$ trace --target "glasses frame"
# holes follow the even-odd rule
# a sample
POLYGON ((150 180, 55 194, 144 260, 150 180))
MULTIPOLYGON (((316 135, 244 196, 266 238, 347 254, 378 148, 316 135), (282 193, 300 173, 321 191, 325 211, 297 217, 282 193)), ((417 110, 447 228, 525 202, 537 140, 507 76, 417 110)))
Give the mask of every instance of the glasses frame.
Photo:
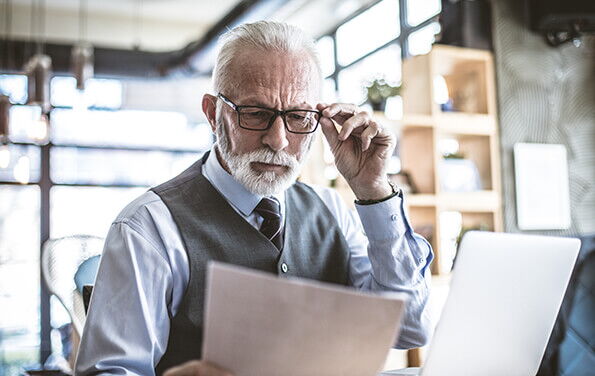
POLYGON ((238 126, 243 129, 255 131, 266 131, 270 129, 278 116, 281 116, 286 130, 291 133, 298 134, 310 134, 315 132, 319 125, 322 112, 315 110, 298 109, 278 110, 262 106, 248 105, 237 105, 221 93, 218 93, 217 97, 219 98, 236 112, 238 126), (269 121, 266 128, 258 129, 242 126, 240 119, 241 115, 241 108, 256 108, 266 110, 271 112, 274 114, 269 121), (305 132, 294 131, 290 130, 286 118, 286 114, 293 112, 310 112, 318 115, 317 122, 313 130, 305 132))

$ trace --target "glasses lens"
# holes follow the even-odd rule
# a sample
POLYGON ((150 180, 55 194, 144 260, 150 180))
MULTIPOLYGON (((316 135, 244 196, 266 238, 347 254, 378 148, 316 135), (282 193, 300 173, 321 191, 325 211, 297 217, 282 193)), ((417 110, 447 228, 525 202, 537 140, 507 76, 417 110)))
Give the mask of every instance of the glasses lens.
POLYGON ((297 110, 293 111, 286 112, 286 116, 287 125, 290 131, 300 133, 306 133, 313 132, 316 128, 318 124, 319 118, 318 112, 301 110, 297 110))
POLYGON ((256 107, 244 107, 239 111, 240 117, 240 122, 242 126, 246 128, 257 129, 263 129, 267 128, 269 122, 272 116, 274 116, 274 112, 264 109, 256 107))

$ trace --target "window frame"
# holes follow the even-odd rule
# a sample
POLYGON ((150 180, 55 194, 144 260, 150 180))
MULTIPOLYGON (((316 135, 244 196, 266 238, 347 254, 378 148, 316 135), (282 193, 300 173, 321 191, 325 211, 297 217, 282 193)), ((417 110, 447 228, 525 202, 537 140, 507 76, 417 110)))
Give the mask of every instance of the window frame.
POLYGON ((408 41, 410 35, 415 32, 439 20, 441 12, 426 19, 420 23, 414 26, 410 25, 407 21, 407 0, 399 0, 399 12, 398 17, 400 25, 400 33, 397 37, 374 49, 362 55, 349 63, 345 65, 341 65, 338 60, 337 41, 337 30, 342 26, 370 9, 384 0, 377 0, 361 8, 342 21, 331 28, 326 32, 318 36, 317 40, 326 37, 331 37, 333 42, 333 55, 335 66, 333 73, 323 78, 334 80, 335 91, 339 92, 339 75, 341 71, 354 65, 381 50, 393 44, 399 44, 401 51, 401 59, 402 61, 410 57, 408 41))

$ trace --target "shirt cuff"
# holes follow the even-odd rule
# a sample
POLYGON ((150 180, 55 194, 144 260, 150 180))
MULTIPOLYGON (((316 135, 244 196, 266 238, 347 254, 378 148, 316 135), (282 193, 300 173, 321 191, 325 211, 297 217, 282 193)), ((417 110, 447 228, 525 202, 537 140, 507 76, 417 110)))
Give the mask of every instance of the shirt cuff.
POLYGON ((376 204, 366 205, 355 205, 363 226, 365 232, 368 238, 378 239, 393 238, 398 237, 405 233, 406 229, 406 220, 403 208, 403 198, 398 195, 390 199, 376 204))

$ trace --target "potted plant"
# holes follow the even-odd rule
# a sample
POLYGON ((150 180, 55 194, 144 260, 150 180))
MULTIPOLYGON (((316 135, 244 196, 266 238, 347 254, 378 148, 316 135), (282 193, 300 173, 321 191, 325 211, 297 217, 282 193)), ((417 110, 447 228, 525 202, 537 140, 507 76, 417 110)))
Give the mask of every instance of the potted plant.
POLYGON ((396 96, 400 94, 401 86, 393 86, 387 83, 385 79, 375 79, 366 87, 367 91, 367 101, 372 107, 374 111, 384 111, 386 106, 386 100, 391 97, 396 96))

